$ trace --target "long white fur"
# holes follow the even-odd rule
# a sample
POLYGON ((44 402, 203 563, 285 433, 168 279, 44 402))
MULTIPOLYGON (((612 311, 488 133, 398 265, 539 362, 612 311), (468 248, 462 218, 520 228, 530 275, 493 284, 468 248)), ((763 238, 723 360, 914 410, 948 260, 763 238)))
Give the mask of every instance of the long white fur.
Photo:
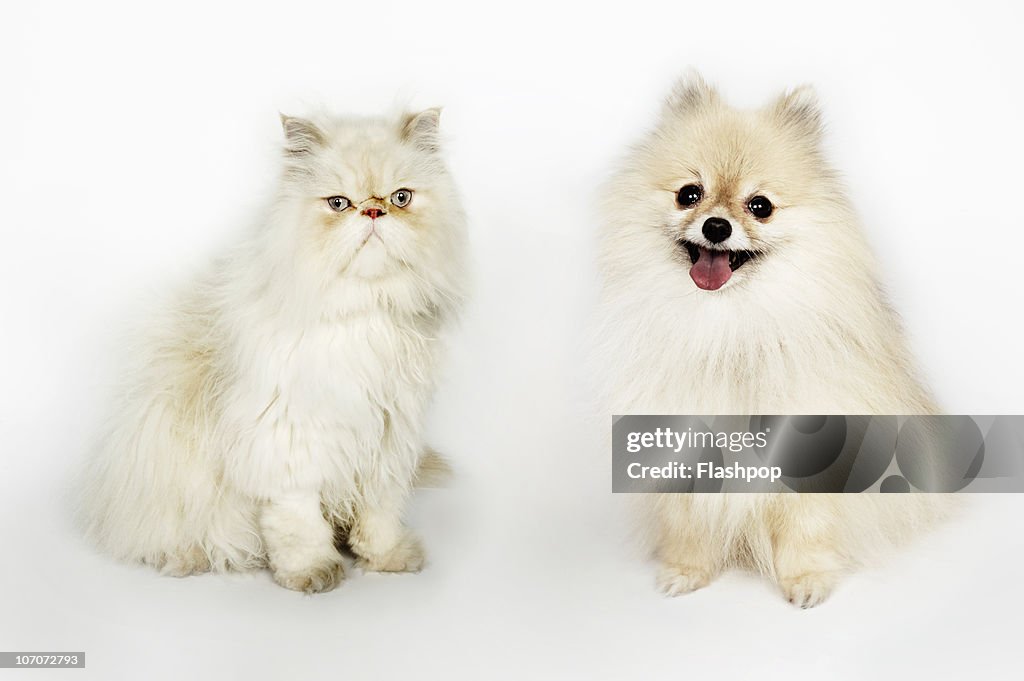
POLYGON ((462 208, 439 151, 437 109, 393 118, 320 118, 315 121, 283 117, 286 139, 280 190, 266 218, 246 240, 179 293, 150 321, 135 344, 125 385, 100 450, 92 460, 82 485, 83 516, 89 537, 122 561, 142 561, 175 575, 269 565, 282 586, 311 592, 331 589, 344 575, 335 533, 346 533, 350 546, 368 570, 419 570, 424 558, 418 540, 403 527, 402 513, 425 451, 422 428, 439 358, 438 333, 463 297, 465 228, 462 208), (400 187, 414 190, 412 202, 403 210, 388 199, 400 187), (354 208, 337 214, 324 199, 335 195, 350 198, 354 208), (389 211, 374 221, 360 211, 369 206, 389 211))
MULTIPOLYGON (((757 111, 731 109, 700 77, 690 76, 677 84, 654 129, 634 147, 606 189, 600 249, 602 304, 595 356, 602 375, 602 403, 606 414, 934 414, 935 402, 915 376, 898 320, 883 295, 872 256, 839 179, 821 154, 821 117, 812 92, 802 87, 757 111), (729 218, 734 230, 728 248, 764 251, 764 255, 745 264, 717 291, 699 290, 688 274, 690 262, 675 240, 701 241, 700 226, 709 216, 729 218), (761 223, 743 209, 753 194, 767 194, 777 208, 771 219, 761 223), (694 181, 705 186, 705 201, 685 211, 675 203, 675 191, 694 181)), ((807 608, 823 601, 843 573, 941 513, 948 501, 939 495, 809 495, 649 495, 643 512, 654 551, 661 562, 660 587, 672 596, 705 585, 724 568, 737 564, 752 566, 775 579, 791 602, 807 608)))

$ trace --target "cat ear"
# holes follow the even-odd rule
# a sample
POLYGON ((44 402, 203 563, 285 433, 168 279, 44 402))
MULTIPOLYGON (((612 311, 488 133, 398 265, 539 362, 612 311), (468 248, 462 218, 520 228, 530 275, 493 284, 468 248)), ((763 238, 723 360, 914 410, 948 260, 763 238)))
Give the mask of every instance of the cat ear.
POLYGON ((770 108, 772 115, 783 125, 806 135, 816 141, 820 139, 823 129, 823 120, 816 92, 811 85, 803 85, 787 92, 778 98, 770 108))
POLYGON ((326 138, 325 133, 312 122, 305 119, 282 114, 280 115, 285 137, 285 151, 288 156, 297 157, 308 155, 318 148, 324 145, 326 138))
POLYGON ((716 89, 707 83, 697 71, 691 69, 677 81, 665 103, 666 113, 684 113, 699 109, 711 104, 719 103, 720 98, 716 89))
POLYGON ((426 151, 435 152, 439 149, 439 127, 441 108, 430 108, 417 113, 407 114, 401 120, 401 135, 403 139, 426 151))

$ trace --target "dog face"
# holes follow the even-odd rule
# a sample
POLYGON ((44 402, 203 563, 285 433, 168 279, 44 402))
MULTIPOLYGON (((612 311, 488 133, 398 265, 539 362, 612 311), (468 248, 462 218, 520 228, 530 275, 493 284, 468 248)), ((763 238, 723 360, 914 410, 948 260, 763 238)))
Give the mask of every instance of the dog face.
POLYGON ((790 93, 758 111, 741 111, 724 104, 717 92, 697 77, 679 83, 665 105, 658 128, 636 149, 626 174, 625 191, 631 195, 638 219, 663 231, 666 243, 699 290, 714 291, 755 279, 762 261, 804 239, 827 239, 828 211, 843 205, 840 189, 820 153, 821 121, 813 93, 804 87, 790 93))

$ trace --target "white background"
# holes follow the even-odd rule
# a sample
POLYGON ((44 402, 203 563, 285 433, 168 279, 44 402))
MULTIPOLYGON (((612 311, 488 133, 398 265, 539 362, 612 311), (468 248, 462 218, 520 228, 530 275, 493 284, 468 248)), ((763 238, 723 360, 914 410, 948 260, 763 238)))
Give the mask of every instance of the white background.
MULTIPOLYGON (((761 579, 732 573, 701 592, 672 601, 655 594, 652 566, 632 543, 626 500, 610 495, 609 457, 586 414, 578 350, 593 296, 594 197, 619 153, 649 124, 674 76, 694 65, 738 105, 755 106, 789 85, 816 83, 830 124, 829 151, 849 184, 922 367, 947 410, 954 413, 1022 413, 1021 311, 1024 228, 1020 162, 1024 152, 1020 2, 759 3, 736 6, 720 2, 510 3, 281 2, 271 4, 7 3, 0 24, 0 230, 0 650, 87 650, 88 668, 59 678, 486 678, 889 678, 1016 678, 1024 601, 1020 497, 980 497, 960 518, 879 569, 856 575, 819 610, 798 612, 761 579), (297 114, 314 105, 370 114, 404 103, 443 106, 449 156, 471 217, 476 286, 430 421, 433 442, 453 460, 459 474, 448 489, 421 492, 409 514, 430 550, 430 564, 419 576, 359 575, 332 593, 309 598, 277 588, 266 574, 169 579, 95 555, 72 530, 65 500, 69 473, 85 453, 114 371, 111 350, 141 295, 186 275, 261 213, 274 186, 279 110, 297 114)), ((51 671, 5 673, 47 679, 51 671)))

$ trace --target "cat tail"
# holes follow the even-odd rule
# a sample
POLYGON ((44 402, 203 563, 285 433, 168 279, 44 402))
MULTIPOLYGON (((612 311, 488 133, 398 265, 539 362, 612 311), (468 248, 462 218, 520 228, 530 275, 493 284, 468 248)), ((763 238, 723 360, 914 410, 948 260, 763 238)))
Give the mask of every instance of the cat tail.
POLYGON ((443 487, 453 475, 452 468, 446 459, 432 447, 426 446, 420 457, 415 474, 415 486, 420 487, 443 487))

